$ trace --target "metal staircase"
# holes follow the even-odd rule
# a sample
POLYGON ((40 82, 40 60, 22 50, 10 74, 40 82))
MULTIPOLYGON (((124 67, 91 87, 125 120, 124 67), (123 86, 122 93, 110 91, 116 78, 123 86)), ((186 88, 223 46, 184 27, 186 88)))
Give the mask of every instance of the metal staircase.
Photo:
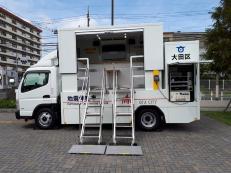
POLYGON ((89 97, 91 92, 95 92, 97 91, 91 91, 90 88, 89 68, 89 62, 87 59, 87 66, 86 71, 88 72, 85 72, 86 76, 82 77, 78 77, 81 79, 88 79, 84 82, 83 80, 82 87, 82 92, 80 92, 86 94, 81 96, 82 99, 83 97, 82 103, 84 106, 83 118, 82 122, 82 126, 80 136, 80 141, 81 145, 84 141, 84 138, 94 138, 98 139, 98 143, 99 145, 102 141, 102 130, 103 116, 104 104, 105 84, 105 73, 103 69, 102 81, 102 85, 100 90, 98 91, 97 92, 100 93, 100 99, 98 104, 96 106, 95 104, 93 105, 89 104, 89 97), (98 129, 98 133, 91 134, 87 132, 89 128, 96 128, 98 129), (92 117, 96 117, 96 123, 92 124, 93 123, 87 123, 87 119, 92 117))
POLYGON ((114 96, 113 103, 113 142, 115 144, 117 143, 117 139, 131 139, 131 145, 134 145, 135 143, 135 127, 134 108, 134 78, 144 78, 144 75, 135 75, 134 73, 134 69, 140 68, 144 68, 144 66, 135 66, 134 63, 134 59, 138 59, 143 58, 143 55, 139 55, 141 56, 131 56, 130 59, 130 85, 131 85, 129 89, 118 89, 118 69, 117 71, 114 67, 113 74, 113 92, 114 96), (129 103, 126 105, 118 105, 117 103, 118 97, 118 93, 123 93, 130 93, 130 100, 126 103, 129 103), (117 132, 118 128, 127 128, 131 130, 131 135, 118 135, 117 132), (131 119, 131 123, 118 123, 118 118, 120 117, 126 117, 131 119), (129 111, 120 111, 120 108, 129 108, 129 111))

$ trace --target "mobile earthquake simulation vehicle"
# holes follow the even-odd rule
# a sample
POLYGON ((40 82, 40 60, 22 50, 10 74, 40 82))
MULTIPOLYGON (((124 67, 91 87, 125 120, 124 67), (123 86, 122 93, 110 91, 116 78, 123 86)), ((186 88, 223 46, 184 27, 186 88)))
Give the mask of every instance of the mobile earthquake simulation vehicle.
POLYGON ((58 51, 53 52, 44 57, 36 64, 30 67, 26 72, 16 91, 16 98, 18 105, 18 110, 16 113, 16 119, 34 119, 37 126, 43 129, 48 129, 54 127, 56 123, 67 124, 82 124, 80 138, 81 143, 87 138, 96 138, 100 144, 102 141, 102 124, 113 124, 113 142, 116 143, 118 139, 131 139, 131 143, 135 143, 135 125, 146 131, 156 130, 164 123, 189 123, 200 119, 199 46, 199 41, 163 42, 163 32, 162 25, 158 24, 149 24, 137 26, 117 26, 102 28, 89 28, 63 29, 58 31, 58 51), (125 136, 117 133, 119 128, 130 130, 130 135, 125 136), (86 132, 89 127, 98 128, 98 133, 93 135, 86 132))

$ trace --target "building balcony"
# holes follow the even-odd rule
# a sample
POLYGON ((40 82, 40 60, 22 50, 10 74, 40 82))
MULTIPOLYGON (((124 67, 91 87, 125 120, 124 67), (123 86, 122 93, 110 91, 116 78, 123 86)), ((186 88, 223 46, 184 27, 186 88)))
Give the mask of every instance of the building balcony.
POLYGON ((36 33, 34 31, 33 33, 29 31, 31 30, 28 28, 30 27, 23 28, 20 22, 20 25, 18 21, 16 21, 17 24, 12 23, 12 19, 11 19, 7 17, 8 18, 2 19, 4 18, 0 18, 0 20, 1 20, 7 23, 7 24, 16 28, 19 30, 20 30, 34 36, 34 37, 39 38, 40 38, 40 35, 37 35, 37 30, 36 33), (27 28, 29 29, 27 30, 26 28, 27 28))
POLYGON ((0 52, 0 55, 6 56, 12 58, 16 59, 16 57, 20 59, 25 59, 32 62, 36 62, 40 59, 34 57, 28 56, 24 56, 24 57, 21 55, 19 55, 16 53, 8 51, 9 52, 0 52))
POLYGON ((23 64, 22 63, 20 60, 18 63, 18 66, 29 67, 31 66, 31 63, 27 61, 27 63, 23 64))
POLYGON ((14 53, 12 52, 4 52, 0 51, 0 55, 9 56, 7 57, 15 58, 16 57, 14 53))
POLYGON ((0 37, 4 38, 11 41, 12 42, 16 42, 17 44, 21 44, 21 45, 29 47, 37 50, 41 51, 41 48, 38 48, 38 47, 34 45, 35 46, 31 46, 29 43, 25 43, 21 40, 23 39, 16 39, 18 40, 12 39, 12 37, 8 35, 4 36, 5 35, 0 35, 0 37))
POLYGON ((27 54, 33 55, 39 57, 40 57, 40 54, 30 52, 30 50, 26 49, 27 50, 23 50, 17 47, 13 47, 12 45, 9 45, 9 43, 3 44, 1 42, 0 46, 14 50, 27 54))
POLYGON ((11 27, 5 27, 0 25, 0 28, 7 32, 8 32, 21 38, 26 39, 26 40, 31 41, 35 43, 40 45, 41 43, 41 42, 34 38, 33 39, 29 37, 31 36, 24 35, 17 32, 12 31, 11 27))
POLYGON ((5 62, 1 57, 0 60, 0 64, 4 64, 8 66, 14 67, 18 66, 18 67, 22 66, 23 67, 29 67, 32 65, 28 62, 24 64, 23 65, 21 61, 18 62, 18 64, 16 64, 16 61, 11 59, 7 59, 5 62))

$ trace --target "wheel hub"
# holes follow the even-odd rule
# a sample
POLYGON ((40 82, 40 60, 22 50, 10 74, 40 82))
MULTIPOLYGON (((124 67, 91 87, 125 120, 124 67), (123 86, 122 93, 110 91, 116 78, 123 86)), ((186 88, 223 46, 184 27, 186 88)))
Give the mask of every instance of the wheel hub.
POLYGON ((50 113, 48 112, 42 112, 39 116, 39 123, 44 127, 46 127, 50 125, 52 121, 52 117, 50 113))
POLYGON ((141 122, 143 126, 151 128, 151 127, 155 126, 156 122, 156 118, 154 114, 151 112, 146 112, 142 115, 141 120, 141 122))

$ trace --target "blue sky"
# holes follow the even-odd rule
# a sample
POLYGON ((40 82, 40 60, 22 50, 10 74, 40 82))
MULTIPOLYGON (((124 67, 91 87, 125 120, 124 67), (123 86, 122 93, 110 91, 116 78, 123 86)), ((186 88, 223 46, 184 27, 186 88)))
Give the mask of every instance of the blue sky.
MULTIPOLYGON (((163 23, 164 31, 168 32, 181 31, 205 31, 205 28, 209 27, 212 23, 209 12, 215 7, 219 5, 219 0, 115 0, 115 25, 126 24, 149 23, 163 23)), ((81 27, 86 26, 87 22, 86 19, 87 7, 90 7, 91 26, 96 25, 110 25, 111 0, 0 0, 0 5, 6 8, 17 15, 31 21, 43 29, 44 42, 49 40, 51 43, 50 37, 53 29, 67 27, 81 27)))
MULTIPOLYGON (((164 31, 204 31, 206 27, 211 25, 210 15, 207 13, 219 4, 219 0, 115 0, 115 24, 138 23, 149 23, 162 22, 164 25, 164 31)), ((29 20, 34 21, 43 27, 52 28, 58 26, 59 28, 59 23, 64 23, 71 26, 76 24, 81 26, 86 24, 85 17, 88 5, 90 6, 91 22, 92 25, 110 25, 111 0, 0 0, 0 5, 21 16, 29 20)))

